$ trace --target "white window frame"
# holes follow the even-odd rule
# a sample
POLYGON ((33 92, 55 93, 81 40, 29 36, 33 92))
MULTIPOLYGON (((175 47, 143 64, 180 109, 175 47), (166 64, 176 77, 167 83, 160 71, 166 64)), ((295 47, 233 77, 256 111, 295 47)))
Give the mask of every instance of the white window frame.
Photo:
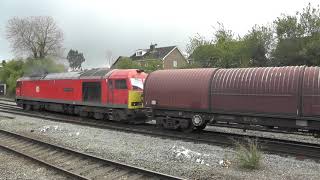
POLYGON ((136 56, 142 56, 142 51, 137 51, 136 54, 136 56))
POLYGON ((175 59, 173 62, 173 67, 177 67, 178 63, 175 59))

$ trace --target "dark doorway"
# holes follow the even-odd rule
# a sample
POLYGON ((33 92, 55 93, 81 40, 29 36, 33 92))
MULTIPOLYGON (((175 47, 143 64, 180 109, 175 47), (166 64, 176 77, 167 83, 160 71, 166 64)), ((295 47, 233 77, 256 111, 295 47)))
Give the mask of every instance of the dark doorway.
POLYGON ((6 91, 5 84, 0 84, 0 95, 3 96, 5 95, 5 89, 6 91))
POLYGON ((82 85, 82 93, 83 101, 86 102, 101 102, 101 82, 83 82, 82 85))

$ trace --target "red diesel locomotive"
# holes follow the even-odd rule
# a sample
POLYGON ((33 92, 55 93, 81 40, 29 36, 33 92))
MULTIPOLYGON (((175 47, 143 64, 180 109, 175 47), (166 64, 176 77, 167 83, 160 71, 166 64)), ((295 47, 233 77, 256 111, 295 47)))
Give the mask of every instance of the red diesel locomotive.
POLYGON ((17 80, 16 95, 16 101, 19 106, 31 111, 31 109, 38 110, 44 109, 46 110, 71 114, 76 114, 85 117, 93 117, 96 119, 105 119, 123 121, 132 121, 136 122, 140 120, 144 121, 147 117, 140 111, 143 105, 142 98, 143 82, 148 75, 140 70, 133 69, 121 70, 116 69, 112 70, 99 68, 101 69, 94 69, 82 72, 54 73, 45 75, 24 77, 17 80))

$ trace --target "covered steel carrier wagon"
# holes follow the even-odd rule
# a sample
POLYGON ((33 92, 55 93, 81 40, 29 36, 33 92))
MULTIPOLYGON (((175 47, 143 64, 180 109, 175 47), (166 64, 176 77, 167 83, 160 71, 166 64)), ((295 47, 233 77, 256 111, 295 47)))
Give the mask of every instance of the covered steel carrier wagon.
POLYGON ((205 128, 207 123, 235 123, 245 125, 259 125, 271 128, 309 129, 317 133, 320 129, 320 67, 315 67, 296 66, 294 67, 272 67, 217 69, 212 68, 200 69, 162 70, 150 73, 145 83, 144 96, 144 102, 146 107, 152 108, 152 115, 156 120, 158 124, 167 128, 188 130, 205 128))

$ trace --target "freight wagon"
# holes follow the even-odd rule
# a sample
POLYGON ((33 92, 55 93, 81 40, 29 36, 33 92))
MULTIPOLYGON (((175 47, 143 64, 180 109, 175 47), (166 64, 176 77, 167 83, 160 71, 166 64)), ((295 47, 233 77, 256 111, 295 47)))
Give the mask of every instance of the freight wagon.
POLYGON ((188 131, 195 129, 204 129, 208 123, 234 123, 245 126, 255 125, 264 126, 269 128, 304 129, 319 133, 320 129, 320 67, 313 67, 297 66, 295 67, 270 67, 248 68, 214 69, 216 68, 199 69, 163 70, 156 71, 150 74, 146 80, 144 91, 144 99, 145 107, 152 108, 152 115, 158 125, 172 129, 182 129, 188 131))
POLYGON ((143 104, 141 94, 142 96, 143 83, 147 75, 140 70, 133 69, 123 70, 114 69, 114 70, 99 68, 101 69, 94 69, 82 72, 54 73, 51 74, 23 77, 17 80, 16 99, 18 106, 28 110, 39 110, 43 109, 46 110, 71 114, 76 114, 85 117, 93 117, 97 119, 104 119, 124 121, 133 121, 135 122, 139 120, 143 121, 147 118, 141 111, 143 104))

